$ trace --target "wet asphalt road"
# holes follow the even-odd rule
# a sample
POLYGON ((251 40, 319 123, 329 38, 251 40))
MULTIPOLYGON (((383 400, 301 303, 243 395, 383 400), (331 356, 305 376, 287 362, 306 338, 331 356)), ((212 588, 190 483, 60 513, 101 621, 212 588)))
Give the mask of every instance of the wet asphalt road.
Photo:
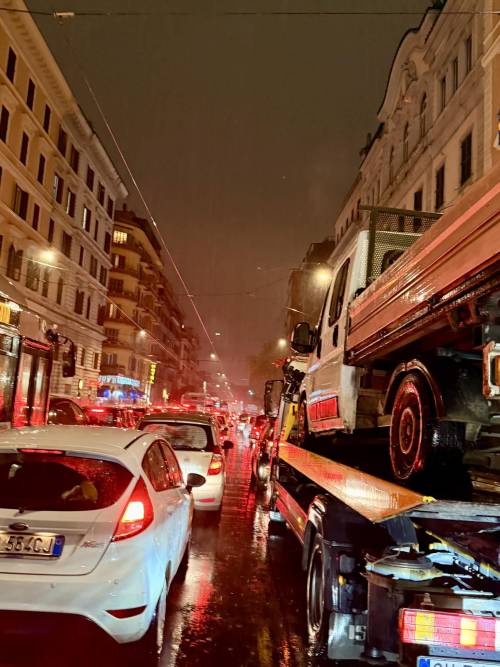
MULTIPOLYGON (((234 449, 228 452, 226 491, 221 514, 196 512, 189 565, 184 581, 174 580, 169 593, 165 645, 159 667, 279 667, 310 667, 319 663, 309 657, 305 632, 305 580, 300 568, 300 552, 298 544, 291 535, 267 538, 267 496, 265 491, 258 491, 250 485, 250 449, 246 442, 236 441, 234 449)), ((68 665, 72 667, 123 666, 129 662, 129 652, 119 651, 117 646, 62 635, 37 640, 0 641, 0 667, 27 665, 41 667, 68 665)), ((132 662, 133 667, 142 667, 140 660, 132 662)))

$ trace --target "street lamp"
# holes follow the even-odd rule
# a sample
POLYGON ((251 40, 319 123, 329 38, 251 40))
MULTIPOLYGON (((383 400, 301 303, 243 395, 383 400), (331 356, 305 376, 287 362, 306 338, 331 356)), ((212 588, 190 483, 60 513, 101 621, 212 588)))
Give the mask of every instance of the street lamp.
POLYGON ((213 353, 210 353, 210 358, 211 360, 215 360, 217 358, 215 353, 211 352, 213 353))
POLYGON ((287 339, 285 338, 280 338, 278 341, 278 345, 280 348, 284 348, 287 347, 288 343, 287 339))
POLYGON ((325 286, 329 284, 331 280, 332 276, 331 271, 325 268, 320 268, 314 271, 314 276, 315 282, 319 285, 325 286))

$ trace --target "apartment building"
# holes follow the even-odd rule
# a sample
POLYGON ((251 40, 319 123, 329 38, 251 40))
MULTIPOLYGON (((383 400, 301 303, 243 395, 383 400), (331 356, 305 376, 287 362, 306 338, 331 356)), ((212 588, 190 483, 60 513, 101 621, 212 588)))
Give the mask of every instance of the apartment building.
POLYGON ((106 338, 103 348, 100 383, 100 394, 111 399, 122 400, 164 402, 180 382, 181 358, 181 343, 184 329, 183 316, 164 271, 163 250, 155 230, 148 220, 137 217, 134 212, 124 208, 115 212, 115 224, 113 233, 108 303, 105 320, 105 332, 106 338))
MULTIPOLYGON (((51 392, 71 395, 90 400, 96 395, 104 334, 103 321, 109 272, 114 209, 116 200, 127 195, 126 189, 105 149, 81 110, 40 32, 29 13, 18 12, 0 12, 0 270, 23 294, 30 310, 35 311, 48 328, 55 327, 74 342, 77 349, 76 378, 62 378, 60 361, 56 358, 53 369, 51 392)), ((24 11, 27 6, 20 0, 8 0, 4 5, 24 11)))
POLYGON ((335 238, 338 242, 353 223, 360 224, 360 204, 442 212, 462 195, 469 186, 500 160, 498 136, 498 121, 500 110, 500 0, 447 0, 441 10, 429 10, 418 28, 407 32, 395 55, 382 104, 377 115, 379 124, 374 136, 369 138, 362 152, 363 159, 357 176, 335 220, 335 238))

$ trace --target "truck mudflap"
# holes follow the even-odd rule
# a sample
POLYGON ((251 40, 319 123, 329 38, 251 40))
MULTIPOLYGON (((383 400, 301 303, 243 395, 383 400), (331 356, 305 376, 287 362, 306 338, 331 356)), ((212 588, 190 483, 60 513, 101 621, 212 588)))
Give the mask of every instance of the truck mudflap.
POLYGON ((286 443, 280 443, 279 450, 279 458, 297 470, 327 492, 368 520, 374 523, 379 523, 400 515, 410 510, 433 503, 435 499, 412 491, 406 488, 325 458, 302 448, 286 443))

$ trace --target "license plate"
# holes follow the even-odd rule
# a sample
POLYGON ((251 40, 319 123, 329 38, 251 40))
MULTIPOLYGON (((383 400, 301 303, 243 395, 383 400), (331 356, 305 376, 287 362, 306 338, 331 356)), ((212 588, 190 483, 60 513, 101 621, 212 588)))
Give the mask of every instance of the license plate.
POLYGON ((42 533, 38 534, 30 534, 8 533, 2 532, 0 535, 0 556, 25 557, 51 557, 56 558, 61 555, 64 543, 64 537, 60 535, 42 533))
POLYGON ((469 660, 450 658, 445 657, 441 658, 435 657, 419 656, 417 660, 417 667, 499 667, 500 663, 498 662, 492 662, 479 660, 469 660))

